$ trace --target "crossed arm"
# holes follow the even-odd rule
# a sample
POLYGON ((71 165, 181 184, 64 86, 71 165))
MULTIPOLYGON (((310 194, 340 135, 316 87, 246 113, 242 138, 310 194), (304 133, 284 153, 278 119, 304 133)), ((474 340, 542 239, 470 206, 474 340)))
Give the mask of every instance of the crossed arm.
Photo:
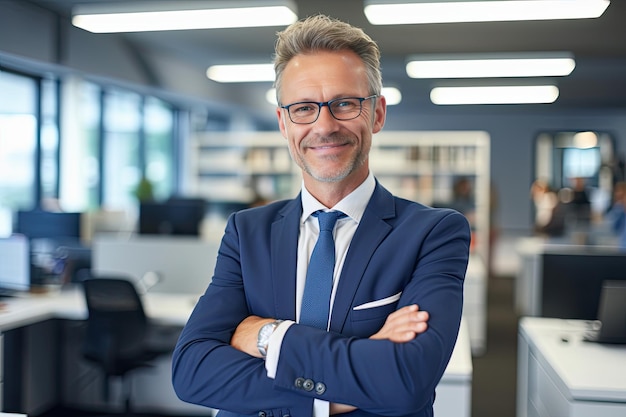
MULTIPOLYGON (((376 333, 369 338, 372 339, 386 339, 396 343, 404 343, 413 340, 417 335, 426 331, 429 314, 425 311, 420 311, 418 306, 414 304, 402 308, 391 313, 387 318, 382 328, 376 333)), ((236 329, 231 340, 231 346, 245 353, 258 358, 262 357, 256 345, 258 332, 263 325, 274 320, 270 318, 263 318, 256 316, 249 316, 242 321, 236 329)), ((330 415, 352 411, 356 408, 355 407, 343 404, 332 403, 330 406, 330 415)))
MULTIPOLYGON (((391 313, 387 318, 382 328, 376 333, 369 338, 372 339, 387 339, 396 343, 403 343, 412 340, 419 334, 424 332, 427 328, 427 322, 429 317, 428 312, 420 311, 417 305, 409 305, 391 313)), ((256 345, 258 332, 264 324, 274 321, 276 319, 270 318, 263 318, 256 316, 249 316, 239 324, 234 333, 230 344, 235 348, 252 356, 260 358, 262 357, 256 345)))

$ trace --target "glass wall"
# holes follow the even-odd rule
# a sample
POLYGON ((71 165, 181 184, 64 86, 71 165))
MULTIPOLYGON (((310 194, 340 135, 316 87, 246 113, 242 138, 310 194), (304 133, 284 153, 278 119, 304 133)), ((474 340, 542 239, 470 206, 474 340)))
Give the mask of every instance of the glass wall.
POLYGON ((53 79, 44 79, 41 83, 41 167, 40 173, 42 198, 52 203, 57 201, 59 182, 59 126, 58 119, 59 115, 58 108, 58 89, 59 83, 53 79))
POLYGON ((171 108, 164 102, 155 98, 147 98, 145 104, 144 122, 145 142, 145 177, 153 186, 154 198, 160 200, 164 199, 175 193, 175 171, 173 163, 175 159, 171 155, 177 155, 177 150, 175 146, 175 142, 172 140, 174 131, 174 114, 171 108))
POLYGON ((103 199, 103 205, 110 209, 118 209, 131 206, 135 203, 134 193, 142 176, 142 168, 140 164, 140 143, 142 112, 142 98, 137 94, 119 91, 112 91, 105 94, 104 103, 104 135, 103 139, 104 149, 103 160, 105 177, 103 199))
POLYGON ((100 116, 101 112, 100 97, 100 88, 96 85, 75 77, 68 77, 63 79, 62 86, 62 98, 61 123, 62 141, 60 155, 60 204, 63 209, 69 211, 79 211, 92 210, 98 208, 100 204, 100 116))
POLYGON ((11 233, 12 218, 11 213, 20 208, 31 208, 35 206, 36 200, 35 190, 37 135, 37 105, 38 87, 36 79, 11 73, 4 71, 0 71, 0 236, 5 236, 11 233))
POLYGON ((103 86, 72 75, 62 78, 47 77, 41 78, 0 70, 0 236, 8 236, 12 231, 13 215, 17 210, 27 210, 37 207, 54 211, 94 211, 102 208, 134 213, 138 205, 137 188, 142 179, 149 181, 152 186, 154 198, 161 200, 178 193, 176 180, 180 162, 176 146, 179 139, 174 120, 177 109, 168 103, 157 98, 120 88, 103 86))

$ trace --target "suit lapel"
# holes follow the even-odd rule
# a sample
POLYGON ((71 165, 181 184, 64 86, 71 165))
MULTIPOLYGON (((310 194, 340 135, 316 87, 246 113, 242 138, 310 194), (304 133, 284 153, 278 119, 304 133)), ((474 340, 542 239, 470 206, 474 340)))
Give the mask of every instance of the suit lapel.
POLYGON ((271 226, 271 263, 274 305, 277 313, 276 317, 295 320, 296 316, 295 309, 296 278, 298 241, 300 222, 302 212, 301 199, 299 195, 284 207, 278 214, 277 219, 271 226))
POLYGON ((340 332, 343 328, 353 303, 353 299, 362 278, 364 272, 375 250, 392 229, 386 220, 395 216, 395 205, 393 197, 387 190, 377 183, 375 190, 352 240, 343 267, 333 307, 330 330, 340 332))

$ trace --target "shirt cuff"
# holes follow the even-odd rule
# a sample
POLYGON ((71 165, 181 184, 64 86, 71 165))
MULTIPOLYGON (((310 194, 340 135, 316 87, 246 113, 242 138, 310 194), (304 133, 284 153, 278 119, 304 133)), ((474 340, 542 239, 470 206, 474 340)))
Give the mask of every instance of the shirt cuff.
POLYGON ((265 366, 268 377, 274 379, 276 374, 282 341, 287 330, 291 325, 296 323, 294 321, 286 320, 278 325, 268 340, 267 355, 265 361, 265 366))
POLYGON ((327 401, 320 400, 318 399, 314 399, 313 417, 329 417, 330 409, 330 403, 327 401))

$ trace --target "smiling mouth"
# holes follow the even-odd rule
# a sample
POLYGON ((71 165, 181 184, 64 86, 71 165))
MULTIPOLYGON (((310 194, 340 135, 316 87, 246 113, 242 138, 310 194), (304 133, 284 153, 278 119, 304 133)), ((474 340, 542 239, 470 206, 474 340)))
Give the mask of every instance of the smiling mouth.
POLYGON ((343 142, 341 143, 328 143, 316 145, 308 146, 312 149, 315 150, 319 150, 332 149, 342 147, 347 145, 348 144, 343 142))

